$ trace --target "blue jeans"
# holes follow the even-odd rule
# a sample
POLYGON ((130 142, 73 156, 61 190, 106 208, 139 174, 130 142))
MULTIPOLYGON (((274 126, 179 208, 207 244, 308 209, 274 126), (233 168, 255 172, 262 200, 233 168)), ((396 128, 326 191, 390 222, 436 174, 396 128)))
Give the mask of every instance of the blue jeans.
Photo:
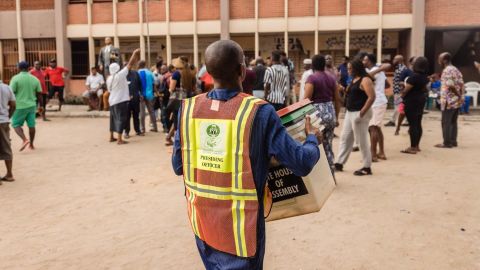
POLYGON ((460 110, 461 113, 469 113, 470 102, 471 102, 473 98, 470 96, 465 96, 465 98, 464 102, 461 107, 460 110))

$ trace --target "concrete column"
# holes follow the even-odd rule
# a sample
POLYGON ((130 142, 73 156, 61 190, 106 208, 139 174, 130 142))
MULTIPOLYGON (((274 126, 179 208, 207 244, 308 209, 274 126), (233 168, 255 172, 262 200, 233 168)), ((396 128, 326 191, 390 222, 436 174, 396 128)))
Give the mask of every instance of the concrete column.
POLYGON ((258 5, 259 0, 255 0, 255 19, 256 23, 255 34, 255 57, 261 56, 260 55, 259 36, 259 3, 258 5))
POLYGON ((314 54, 318 54, 319 52, 319 40, 318 42, 319 34, 319 16, 318 12, 319 6, 319 0, 315 0, 315 22, 314 45, 314 54))
POLYGON ((0 42, 0 81, 4 80, 3 79, 3 61, 4 63, 3 54, 3 47, 1 39, 0 42))
POLYGON ((346 25, 345 44, 345 55, 347 56, 351 56, 349 55, 350 53, 350 0, 346 0, 346 25))
POLYGON ((120 44, 118 34, 118 15, 117 8, 118 0, 113 0, 112 6, 113 8, 112 13, 113 11, 113 16, 114 34, 113 38, 114 46, 114 47, 119 48, 120 48, 120 44))
POLYGON ((259 36, 259 32, 257 32, 259 31, 255 32, 255 57, 261 56, 260 55, 259 36))
MULTIPOLYGON (((96 51, 95 53, 95 48, 94 41, 92 33, 92 0, 87 0, 87 13, 88 33, 88 37, 89 57, 89 63, 90 67, 96 66, 95 57, 96 51)), ((103 67, 105 68, 103 69, 107 68, 109 67, 103 67)))
POLYGON ((223 39, 230 39, 229 24, 230 19, 229 12, 229 0, 220 0, 220 15, 221 29, 220 38, 223 39))
POLYGON ((71 52, 70 43, 67 38, 66 32, 67 18, 67 8, 68 2, 60 0, 55 0, 54 4, 55 22, 55 27, 56 47, 57 55, 56 57, 58 65, 63 66, 71 70, 71 52))
POLYGON ((193 55, 194 65, 197 67, 199 67, 199 60, 198 53, 199 55, 198 43, 197 24, 197 2, 196 0, 192 0, 193 2, 193 28, 194 26, 193 33, 194 33, 193 38, 193 55))
POLYGON ((379 0, 378 22, 377 41, 377 61, 379 64, 382 60, 382 55, 383 41, 382 43, 383 37, 383 0, 379 0))
POLYGON ((288 39, 289 35, 288 34, 288 0, 284 0, 284 26, 285 24, 284 33, 284 50, 287 56, 288 56, 289 52, 288 43, 289 45, 288 39))
POLYGON ((140 33, 139 37, 140 41, 140 51, 141 59, 144 60, 146 59, 146 50, 144 34, 143 15, 143 0, 138 0, 138 9, 139 19, 140 33))
POLYGON ((171 64, 172 60, 172 50, 171 46, 172 46, 171 40, 170 29, 170 0, 166 0, 165 2, 166 22, 166 49, 167 63, 170 64, 171 64))
POLYGON ((172 36, 168 35, 166 37, 166 49, 167 59, 167 63, 170 64, 172 63, 172 52, 171 45, 172 47, 171 37, 172 36))
POLYGON ((412 26, 410 44, 410 56, 423 56, 425 52, 425 33, 426 29, 425 16, 425 0, 416 0, 412 2, 412 17, 413 21, 412 26))
POLYGON ((21 16, 21 2, 20 0, 16 0, 16 17, 17 29, 18 49, 18 53, 19 61, 21 61, 25 60, 25 47, 23 37, 22 25, 21 16))

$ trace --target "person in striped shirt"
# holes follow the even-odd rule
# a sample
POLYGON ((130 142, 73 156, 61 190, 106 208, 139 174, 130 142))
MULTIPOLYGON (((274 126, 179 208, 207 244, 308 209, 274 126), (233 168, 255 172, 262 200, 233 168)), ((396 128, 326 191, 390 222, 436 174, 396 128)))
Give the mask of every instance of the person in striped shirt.
POLYGON ((281 64, 281 52, 277 51, 274 51, 271 58, 272 62, 272 66, 268 67, 265 73, 264 81, 265 87, 264 89, 265 93, 265 100, 272 104, 275 110, 279 110, 285 107, 286 97, 290 87, 289 80, 289 72, 287 68, 281 64))

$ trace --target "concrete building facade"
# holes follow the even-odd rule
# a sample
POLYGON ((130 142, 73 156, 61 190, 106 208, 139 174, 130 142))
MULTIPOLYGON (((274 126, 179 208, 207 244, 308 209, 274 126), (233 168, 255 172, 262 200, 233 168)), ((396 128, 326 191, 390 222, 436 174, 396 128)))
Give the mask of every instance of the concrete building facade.
POLYGON ((71 69, 72 73, 67 93, 74 95, 83 91, 83 83, 89 67, 96 65, 96 58, 106 36, 113 37, 115 46, 119 47, 123 58, 128 58, 132 50, 139 47, 143 59, 153 62, 158 55, 168 62, 181 55, 185 55, 198 67, 202 62, 205 48, 212 42, 221 38, 229 38, 238 42, 243 47, 247 57, 261 56, 266 57, 275 49, 285 50, 300 72, 302 60, 317 53, 331 53, 338 63, 344 55, 353 55, 360 51, 376 53, 378 60, 392 59, 394 55, 400 53, 406 56, 427 54, 430 58, 439 51, 448 48, 461 52, 462 46, 473 46, 473 52, 480 43, 480 19, 473 16, 480 7, 464 0, 455 1, 431 0, 233 0, 1 0, 0 5, 0 70, 4 80, 8 80, 15 71, 15 65, 18 60, 41 60, 45 63, 51 58, 56 57, 59 64, 71 69), (456 44, 450 44, 451 35, 457 38, 456 44))

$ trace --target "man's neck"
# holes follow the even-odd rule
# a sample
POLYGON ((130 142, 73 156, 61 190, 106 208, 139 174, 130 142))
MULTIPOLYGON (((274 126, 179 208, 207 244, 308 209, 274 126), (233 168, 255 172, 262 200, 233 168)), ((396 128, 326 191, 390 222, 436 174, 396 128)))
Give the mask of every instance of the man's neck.
POLYGON ((242 88, 240 84, 233 82, 229 83, 219 82, 215 80, 214 81, 214 88, 217 89, 224 89, 230 91, 240 91, 242 88))

